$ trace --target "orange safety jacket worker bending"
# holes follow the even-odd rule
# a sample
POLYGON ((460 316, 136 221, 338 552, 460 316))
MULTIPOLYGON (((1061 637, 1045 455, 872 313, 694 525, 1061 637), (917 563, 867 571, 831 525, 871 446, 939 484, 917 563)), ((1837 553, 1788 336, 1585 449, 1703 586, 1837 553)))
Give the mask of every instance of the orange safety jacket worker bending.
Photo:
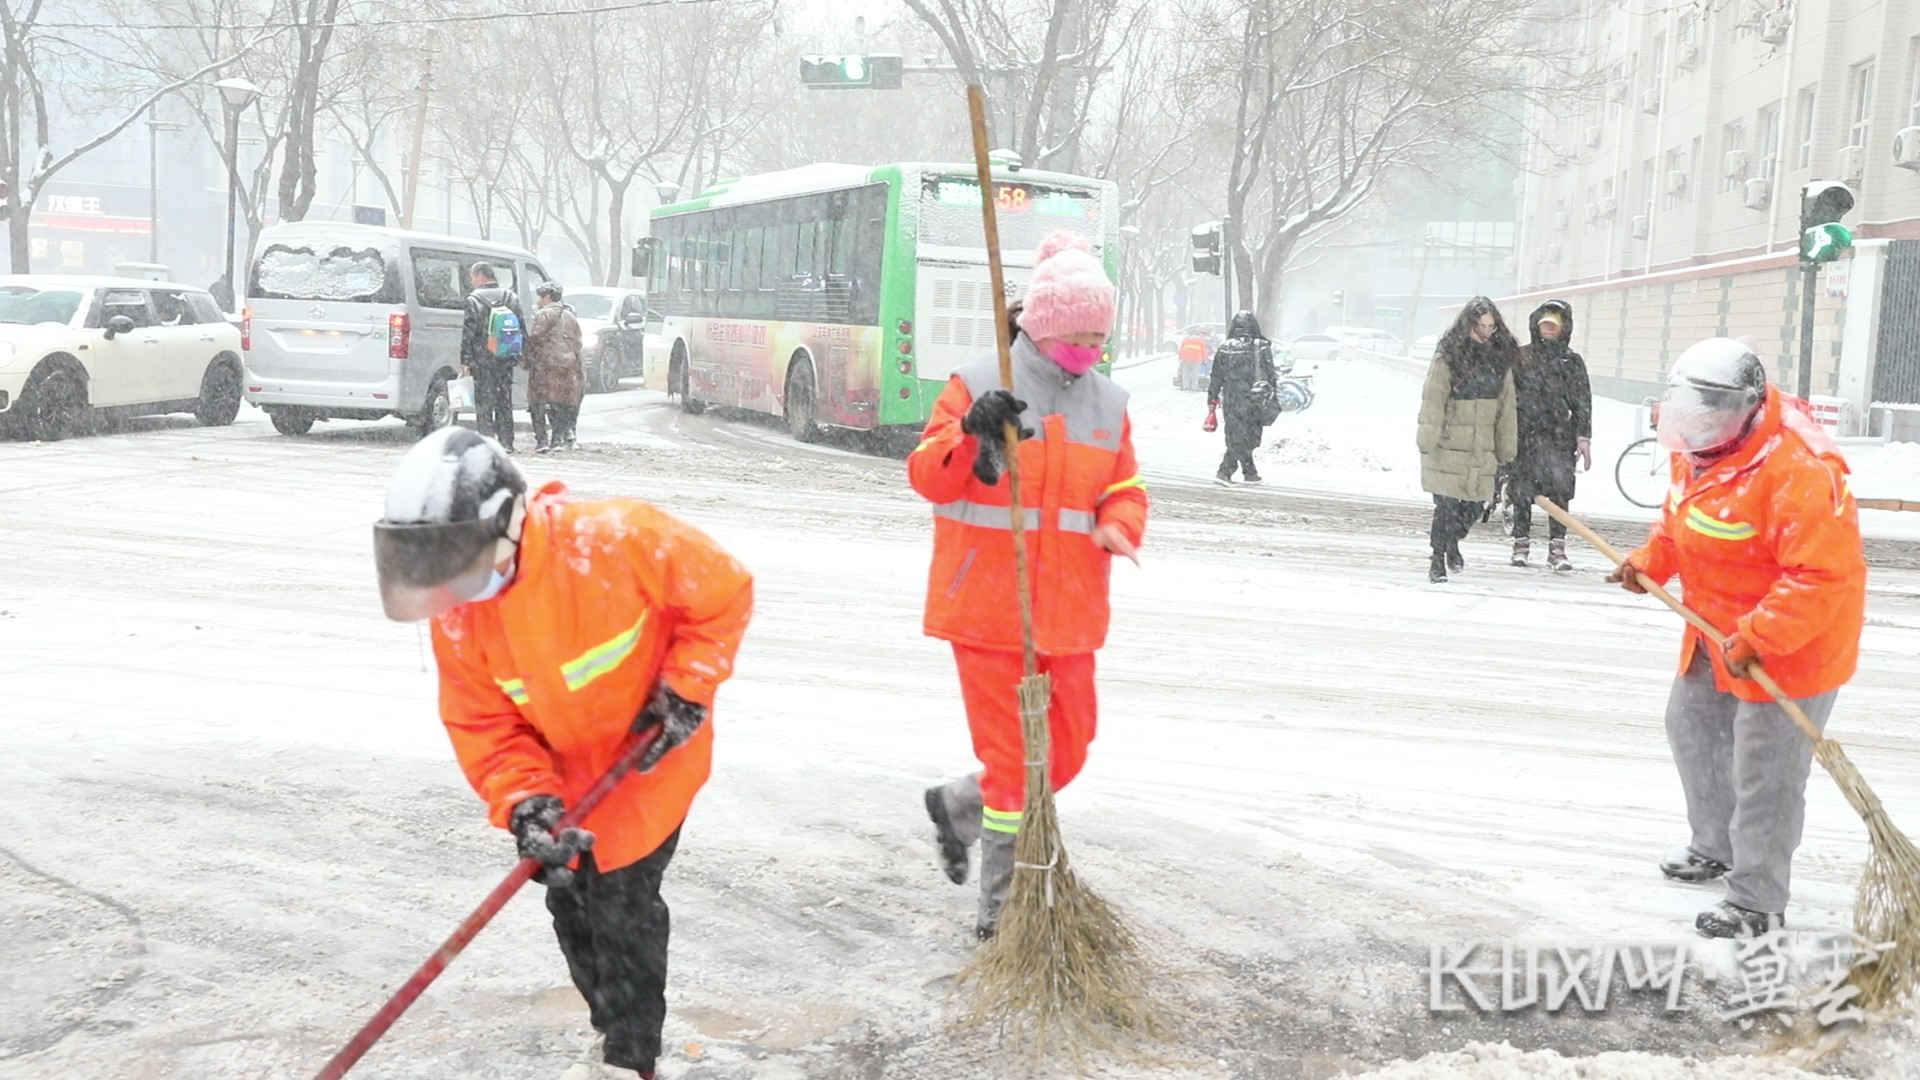
MULTIPOLYGON (((689 701, 712 708, 717 686, 728 678, 752 610, 752 579, 746 570, 703 533, 637 500, 572 501, 556 481, 540 489, 529 502, 513 582, 494 599, 467 604, 434 619, 432 638, 440 673, 440 710, 459 761, 473 787, 489 805, 491 822, 505 829, 514 805, 533 795, 556 795, 571 805, 613 764, 658 679, 689 701)), ((582 824, 597 837, 593 851, 598 869, 608 873, 647 857, 680 826, 709 773, 714 726, 710 717, 686 744, 670 752, 648 773, 629 775, 582 824)))
MULTIPOLYGON (((1791 698, 1810 698, 1842 687, 1855 672, 1864 620, 1867 572, 1856 507, 1840 450, 1793 399, 1771 384, 1753 430, 1737 452, 1696 474, 1686 455, 1673 454, 1671 487, 1662 519, 1652 528, 1649 540, 1629 557, 1634 566, 1663 585, 1677 574, 1683 582, 1685 602, 1724 634, 1736 632, 1755 647, 1765 669, 1791 698)), ((1772 700, 1756 682, 1731 677, 1719 649, 1708 647, 1717 689, 1754 703, 1772 700)), ((1683 641, 1678 670, 1684 674, 1705 637, 1689 625, 1683 641)))

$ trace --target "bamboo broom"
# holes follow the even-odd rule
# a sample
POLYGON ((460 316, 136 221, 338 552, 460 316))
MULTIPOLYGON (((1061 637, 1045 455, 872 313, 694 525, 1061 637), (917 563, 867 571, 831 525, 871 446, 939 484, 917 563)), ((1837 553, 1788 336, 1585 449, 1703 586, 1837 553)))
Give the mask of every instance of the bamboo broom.
MULTIPOLYGON (((1157 984, 1136 937, 1113 907, 1074 874, 1063 846, 1050 774, 1050 676, 1039 671, 1033 632, 1029 558, 1024 536, 1022 477, 1017 422, 1008 424, 1005 440, 1022 641, 1024 677, 1018 687, 1026 769, 1024 815, 1016 838, 1015 868, 994 936, 980 947, 955 980, 966 996, 958 1023, 961 1028, 995 1027, 1008 1051, 1023 1051, 1035 1068, 1060 1048, 1084 1066, 1088 1049, 1110 1050, 1123 1043, 1164 1036, 1163 1012, 1149 988, 1157 984)), ((981 85, 967 87, 975 161, 980 188, 1002 385, 1014 389, 1010 334, 987 136, 985 94, 981 85)))
MULTIPOLYGON (((1920 986, 1920 850, 1889 818, 1884 806, 1836 741, 1824 735, 1757 661, 1749 666, 1748 676, 1764 688, 1813 743, 1815 755, 1867 826, 1871 847, 1857 895, 1854 923, 1858 944, 1879 951, 1876 958, 1851 969, 1847 983, 1861 990, 1853 1003, 1865 1011, 1899 1005, 1920 986), (1880 952, 1877 947, 1891 943, 1891 948, 1880 952)), ((1638 584, 1684 618, 1718 648, 1724 649, 1726 635, 1636 568, 1638 584)), ((1626 558, 1582 522, 1545 497, 1537 497, 1535 504, 1568 527, 1618 566, 1626 566, 1626 558)))

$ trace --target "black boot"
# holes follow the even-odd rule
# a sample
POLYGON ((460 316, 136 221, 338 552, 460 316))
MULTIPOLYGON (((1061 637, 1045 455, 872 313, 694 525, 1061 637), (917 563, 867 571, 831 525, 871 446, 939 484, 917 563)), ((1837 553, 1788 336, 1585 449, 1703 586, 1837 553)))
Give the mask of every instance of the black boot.
POLYGON ((1530 537, 1516 537, 1513 542, 1513 550, 1511 560, 1511 564, 1516 567, 1527 567, 1530 550, 1530 537))
POLYGON ((1731 866, 1696 854, 1689 850, 1684 850, 1662 860, 1660 868, 1664 876, 1672 880, 1690 883, 1703 883, 1725 875, 1730 872, 1731 866))
POLYGON ((1451 571, 1458 572, 1464 569, 1464 560, 1459 548, 1458 540, 1449 542, 1446 552, 1446 564, 1451 571))
POLYGON ((1445 556, 1440 552, 1434 552, 1431 558, 1429 577, 1430 583, 1444 583, 1448 581, 1448 575, 1445 556))
POLYGON ((1721 903, 1696 917, 1696 930, 1704 936, 1715 938, 1748 938, 1762 936, 1785 927, 1783 913, 1767 913, 1752 911, 1726 901, 1721 903))
POLYGON ((1570 572, 1573 568, 1567 556, 1566 539, 1550 539, 1549 552, 1549 564, 1555 572, 1570 572))

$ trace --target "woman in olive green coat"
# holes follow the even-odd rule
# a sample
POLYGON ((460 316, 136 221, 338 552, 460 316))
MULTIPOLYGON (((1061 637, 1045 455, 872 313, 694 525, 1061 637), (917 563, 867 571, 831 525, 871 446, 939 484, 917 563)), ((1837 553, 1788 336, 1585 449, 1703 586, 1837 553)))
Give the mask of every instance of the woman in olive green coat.
POLYGON ((1440 584, 1465 565, 1458 545, 1494 494, 1497 469, 1513 460, 1517 453, 1518 432, 1514 373, 1524 363, 1522 351, 1491 300, 1478 296, 1465 305, 1455 323, 1438 341, 1423 391, 1417 431, 1423 489, 1434 496, 1435 508, 1430 533, 1431 550, 1430 581, 1440 584))

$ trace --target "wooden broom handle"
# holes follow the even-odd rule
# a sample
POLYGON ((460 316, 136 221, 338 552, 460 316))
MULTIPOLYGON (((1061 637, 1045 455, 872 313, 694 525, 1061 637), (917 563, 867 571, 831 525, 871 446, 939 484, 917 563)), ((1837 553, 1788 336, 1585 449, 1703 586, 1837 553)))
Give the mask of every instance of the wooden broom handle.
MULTIPOLYGON (((1638 584, 1682 617, 1717 647, 1724 650, 1727 638, 1717 628, 1636 567, 1632 567, 1638 584)), ((1748 667, 1746 675, 1769 693, 1776 702, 1813 742, 1820 743, 1825 737, 1795 701, 1787 695, 1756 659, 1748 667)), ((1610 559, 1616 567, 1630 566, 1628 559, 1585 524, 1544 496, 1537 496, 1535 504, 1610 559)))
MULTIPOLYGON (((982 197, 983 222, 995 316, 994 321, 1002 386, 1011 393, 1014 387, 1010 334, 988 140, 985 88, 978 84, 969 84, 967 89, 976 172, 982 197)), ((1019 444, 1019 420, 1007 423, 1003 437, 1010 494, 1011 533, 1015 550, 1016 578, 1021 621, 1024 676, 1031 678, 1038 673, 1034 636, 1027 547, 1024 541, 1024 521, 1019 444)))

